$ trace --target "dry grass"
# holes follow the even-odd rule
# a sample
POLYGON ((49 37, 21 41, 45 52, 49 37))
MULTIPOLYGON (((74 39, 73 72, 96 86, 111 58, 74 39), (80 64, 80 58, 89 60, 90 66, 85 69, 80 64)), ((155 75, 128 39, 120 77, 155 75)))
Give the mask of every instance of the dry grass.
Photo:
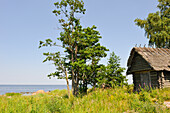
POLYGON ((96 112, 103 113, 123 113, 121 112, 128 113, 136 112, 141 113, 146 113, 150 112, 155 113, 169 113, 170 110, 164 105, 164 101, 170 101, 170 89, 164 89, 162 90, 156 89, 148 92, 143 90, 138 94, 139 93, 133 93, 132 91, 132 87, 118 87, 114 89, 96 89, 95 91, 91 91, 86 95, 75 97, 71 96, 70 100, 69 98, 68 100, 67 91, 65 90, 55 90, 47 94, 40 94, 32 96, 13 96, 10 98, 1 96, 0 99, 0 112, 3 113, 57 113, 88 113, 86 112, 94 113, 98 113, 96 112))

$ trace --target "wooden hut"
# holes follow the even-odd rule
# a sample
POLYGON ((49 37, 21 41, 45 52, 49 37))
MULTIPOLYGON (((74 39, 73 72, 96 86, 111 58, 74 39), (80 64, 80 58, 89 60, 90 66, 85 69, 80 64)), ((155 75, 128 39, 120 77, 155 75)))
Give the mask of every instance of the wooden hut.
POLYGON ((127 74, 127 75, 132 74, 133 76, 134 90, 138 90, 140 86, 141 87, 146 87, 146 86, 154 88, 161 88, 170 87, 170 49, 160 48, 156 48, 134 47, 131 51, 130 56, 128 60, 127 67, 128 65, 127 74))

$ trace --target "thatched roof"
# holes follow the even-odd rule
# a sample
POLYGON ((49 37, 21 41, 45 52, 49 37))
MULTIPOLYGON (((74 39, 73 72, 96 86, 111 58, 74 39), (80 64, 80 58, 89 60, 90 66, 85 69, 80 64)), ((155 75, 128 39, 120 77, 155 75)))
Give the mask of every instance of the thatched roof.
POLYGON ((153 71, 154 70, 159 71, 163 70, 170 71, 170 49, 160 48, 150 48, 142 47, 144 48, 140 47, 134 47, 131 51, 130 57, 129 57, 127 65, 129 69, 130 65, 131 66, 133 58, 135 53, 137 53, 149 64, 153 71))

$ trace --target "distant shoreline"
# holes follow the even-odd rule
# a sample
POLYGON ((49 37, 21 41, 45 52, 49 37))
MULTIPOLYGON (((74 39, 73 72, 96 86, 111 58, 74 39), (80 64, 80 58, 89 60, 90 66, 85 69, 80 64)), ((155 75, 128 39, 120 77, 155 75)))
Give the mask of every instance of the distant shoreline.
MULTIPOLYGON (((32 93, 30 92, 35 92, 39 90, 44 90, 45 92, 50 91, 57 89, 61 90, 66 89, 67 89, 67 85, 0 85, 0 95, 2 95, 8 93, 13 93, 11 92, 18 93, 25 93, 25 94, 29 92, 32 93)), ((70 84, 70 90, 72 86, 70 84)))
MULTIPOLYGON (((45 85, 47 84, 0 84, 1 87, 1 85, 3 86, 7 85, 10 86, 14 85, 19 86, 19 85, 24 86, 65 86, 66 84, 65 85, 59 84, 60 85, 55 84, 57 85, 53 84, 55 85, 49 84, 45 85)), ((69 86, 71 86, 70 84, 69 86)))

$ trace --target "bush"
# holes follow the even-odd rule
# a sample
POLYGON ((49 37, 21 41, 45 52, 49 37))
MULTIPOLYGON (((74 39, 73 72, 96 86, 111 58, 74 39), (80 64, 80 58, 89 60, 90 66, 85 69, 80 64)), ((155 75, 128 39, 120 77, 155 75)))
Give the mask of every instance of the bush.
POLYGON ((23 95, 19 93, 15 93, 11 92, 13 93, 7 93, 4 95, 9 96, 19 96, 23 95))

